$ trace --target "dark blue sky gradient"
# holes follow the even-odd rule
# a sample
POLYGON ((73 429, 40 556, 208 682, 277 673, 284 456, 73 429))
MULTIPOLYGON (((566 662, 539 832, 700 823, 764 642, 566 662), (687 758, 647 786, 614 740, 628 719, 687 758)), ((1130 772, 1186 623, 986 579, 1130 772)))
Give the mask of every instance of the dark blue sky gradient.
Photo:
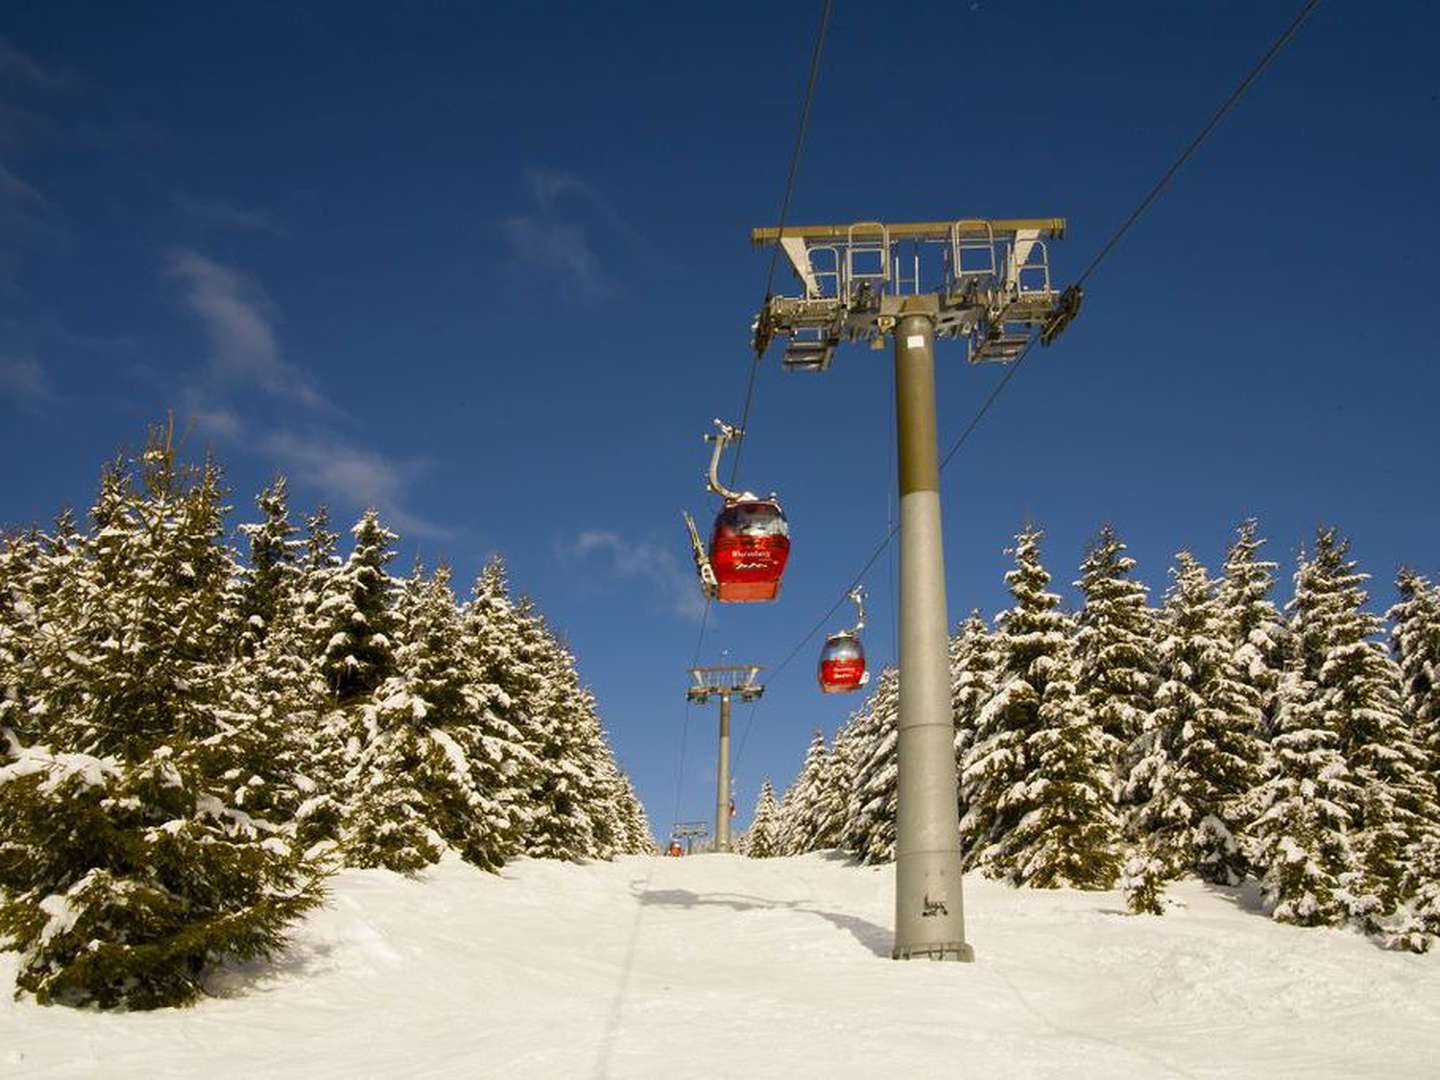
MULTIPOLYGON (((679 509, 709 510, 698 480, 709 418, 738 415, 767 257, 748 248, 747 228, 776 218, 819 3, 687 6, 386 4, 10 4, 0 33, 0 385, 1 521, 48 520, 62 503, 88 506, 99 464, 170 407, 196 420, 191 445, 219 453, 242 511, 273 470, 289 472, 301 510, 323 499, 344 522, 373 500, 404 535, 400 561, 448 559, 463 583, 495 549, 572 644, 659 832, 672 819, 685 678, 697 627, 679 509)), ((1186 545, 1214 569, 1239 518, 1259 515, 1287 594, 1295 549, 1323 521, 1346 531, 1385 605, 1398 561, 1438 575, 1436 300, 1440 86, 1432 54, 1440 21, 1431 5, 1326 3, 1090 283, 1085 311, 1056 347, 1034 355, 943 478, 951 618, 1005 607, 1003 546, 1027 517, 1047 528, 1046 559, 1066 595, 1087 536, 1112 519, 1158 599, 1173 551, 1186 545)), ((862 4, 840 1, 833 21, 792 215, 794 222, 1061 215, 1071 231, 1051 252, 1057 281, 1072 280, 1293 14, 1293 4, 862 4)), ((776 663, 829 605, 885 531, 893 481, 889 356, 850 348, 826 376, 783 375, 773 354, 760 372, 741 482, 782 493, 795 530, 792 568, 779 604, 717 612, 702 657, 776 663)), ((818 695, 810 647, 771 687, 736 770, 743 817, 765 775, 788 782, 815 726, 832 733, 855 702, 818 695)), ((941 443, 948 446, 1001 374, 941 345, 941 443)), ((710 814, 714 709, 692 715, 679 817, 710 814)), ((872 573, 871 656, 892 655, 889 558, 872 573)))

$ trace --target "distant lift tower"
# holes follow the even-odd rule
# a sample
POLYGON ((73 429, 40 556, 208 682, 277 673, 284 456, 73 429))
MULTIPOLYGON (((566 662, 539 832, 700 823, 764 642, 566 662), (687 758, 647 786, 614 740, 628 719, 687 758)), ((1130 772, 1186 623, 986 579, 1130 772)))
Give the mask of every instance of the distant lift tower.
POLYGON ((718 696, 720 701, 719 746, 717 764, 717 797, 714 836, 714 850, 719 852, 731 851, 729 754, 731 702, 732 695, 739 696, 743 702, 757 701, 763 694, 765 688, 756 681, 761 665, 727 665, 689 668, 693 684, 687 691, 687 700, 697 704, 706 704, 712 696, 718 696))
POLYGON ((762 353, 775 336, 787 337, 783 363, 789 369, 826 371, 840 342, 866 341, 877 351, 893 336, 896 388, 900 511, 900 711, 898 745, 895 958, 974 959, 964 931, 958 815, 947 648, 948 630, 939 497, 933 350, 935 337, 964 339, 971 363, 1015 361, 1036 338, 1048 346, 1078 313, 1082 295, 1077 286, 1059 292, 1051 283, 1047 243, 1064 235, 1063 218, 1011 220, 965 220, 885 225, 879 222, 753 229, 756 246, 779 243, 800 282, 801 296, 769 296, 754 323, 755 347, 762 353))
POLYGON ((698 839, 702 841, 710 836, 711 830, 709 824, 704 822, 680 822, 675 825, 672 835, 675 839, 685 841, 686 847, 685 854, 689 855, 693 853, 694 841, 698 839))

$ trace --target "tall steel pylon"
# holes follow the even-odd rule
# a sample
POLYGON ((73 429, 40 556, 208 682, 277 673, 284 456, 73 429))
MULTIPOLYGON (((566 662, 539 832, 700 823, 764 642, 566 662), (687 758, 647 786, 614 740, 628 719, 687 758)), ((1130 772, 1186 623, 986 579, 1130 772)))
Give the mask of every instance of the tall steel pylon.
POLYGON ((719 852, 731 851, 730 808, 730 724, 732 695, 739 696, 742 701, 756 701, 763 695, 764 687, 755 680, 762 669, 761 665, 721 665, 688 669, 694 683, 687 690, 687 699, 697 704, 706 704, 712 696, 719 698, 719 741, 718 745, 716 813, 714 831, 714 850, 719 852))
POLYGON ((826 371, 840 343, 862 341, 881 351, 890 335, 894 350, 900 507, 900 678, 894 959, 974 960, 974 951, 965 939, 956 774, 954 758, 934 380, 934 344, 936 337, 964 338, 971 363, 1015 361, 1037 337, 1047 346, 1079 312, 1081 289, 1055 290, 1050 277, 1048 242, 1064 234, 1063 218, 1007 220, 963 220, 886 225, 880 222, 754 229, 754 244, 780 244, 803 287, 803 296, 768 296, 753 325, 757 355, 777 336, 787 337, 783 363, 790 369, 826 371))

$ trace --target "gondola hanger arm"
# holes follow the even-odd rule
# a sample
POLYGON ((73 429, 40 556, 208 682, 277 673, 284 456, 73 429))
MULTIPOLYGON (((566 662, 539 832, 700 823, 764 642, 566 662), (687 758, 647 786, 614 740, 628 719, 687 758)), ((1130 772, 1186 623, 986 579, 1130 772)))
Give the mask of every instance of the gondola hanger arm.
POLYGON ((718 419, 713 420, 718 430, 717 433, 704 435, 704 440, 713 443, 714 447, 707 477, 709 489, 727 502, 735 502, 747 498, 746 494, 729 489, 719 480, 719 464, 725 448, 729 443, 743 436, 743 430, 718 419))

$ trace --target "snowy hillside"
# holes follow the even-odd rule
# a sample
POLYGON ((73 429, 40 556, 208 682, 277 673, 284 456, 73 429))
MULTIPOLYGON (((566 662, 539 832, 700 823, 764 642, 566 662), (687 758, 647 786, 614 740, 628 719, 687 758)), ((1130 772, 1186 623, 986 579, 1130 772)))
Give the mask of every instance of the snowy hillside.
POLYGON ((0 954, 0 1073, 7 1077, 304 1076, 702 1077, 1037 1076, 1433 1076, 1440 1053, 1440 957, 1386 952, 1349 931, 1285 927, 1249 910, 1246 896, 1185 881, 1172 888, 1170 913, 1162 918, 1126 915, 1119 894, 1016 890, 980 878, 967 879, 967 907, 976 965, 890 962, 891 868, 861 868, 830 854, 781 859, 628 857, 584 866, 522 859, 491 877, 451 857, 413 881, 382 870, 348 870, 335 879, 332 903, 303 922, 284 962, 228 973, 211 988, 222 996, 188 1010, 107 1014, 11 1001, 16 953, 0 954))

